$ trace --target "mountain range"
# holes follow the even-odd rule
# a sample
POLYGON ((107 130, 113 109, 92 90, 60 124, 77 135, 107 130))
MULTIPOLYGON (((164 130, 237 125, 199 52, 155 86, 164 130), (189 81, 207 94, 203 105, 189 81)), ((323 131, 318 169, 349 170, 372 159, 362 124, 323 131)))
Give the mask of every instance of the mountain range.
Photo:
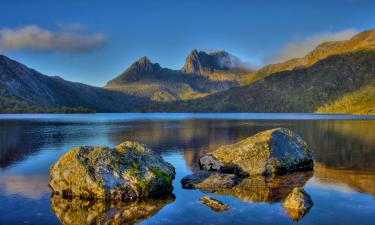
POLYGON ((375 114, 375 30, 369 30, 356 35, 349 40, 322 43, 302 58, 295 58, 282 63, 268 65, 256 70, 236 57, 225 51, 217 51, 209 52, 194 50, 186 57, 185 63, 179 71, 162 67, 157 63, 153 63, 146 57, 140 58, 102 88, 68 81, 56 76, 47 76, 5 56, 0 56, 0 112, 16 112, 41 111, 49 109, 74 108, 93 110, 100 112, 284 112, 356 113, 363 114, 375 114))

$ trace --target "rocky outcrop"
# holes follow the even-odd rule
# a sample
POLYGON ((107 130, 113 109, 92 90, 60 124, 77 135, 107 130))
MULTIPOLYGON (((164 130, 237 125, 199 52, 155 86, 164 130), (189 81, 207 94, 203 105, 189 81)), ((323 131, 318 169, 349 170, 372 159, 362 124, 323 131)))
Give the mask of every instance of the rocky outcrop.
POLYGON ((50 185, 54 192, 67 196, 78 196, 82 198, 114 199, 119 200, 130 200, 143 199, 160 195, 169 192, 173 189, 172 182, 175 176, 175 171, 172 165, 164 161, 161 157, 154 153, 149 149, 139 143, 127 141, 113 148, 103 147, 78 147, 69 151, 60 158, 55 164, 51 166, 50 173, 51 178, 50 185))
POLYGON ((208 53, 204 51, 200 51, 195 49, 186 57, 185 63, 181 70, 182 72, 186 73, 195 74, 208 77, 217 79, 218 77, 212 73, 219 71, 235 71, 240 72, 241 70, 248 73, 250 70, 249 66, 244 63, 237 57, 225 51, 214 51, 208 53))
POLYGON ((59 195, 52 195, 50 201, 52 210, 62 224, 67 225, 102 224, 121 224, 130 225, 142 222, 154 215, 161 209, 168 204, 172 203, 176 198, 172 195, 167 196, 157 199, 149 199, 144 201, 126 202, 108 202, 101 200, 91 200, 76 198, 64 198, 59 195))
POLYGON ((291 218, 295 221, 297 221, 301 219, 310 209, 313 205, 313 203, 310 196, 301 188, 296 187, 293 190, 285 199, 283 203, 283 206, 286 211, 291 218))
POLYGON ((199 199, 202 203, 210 208, 214 211, 217 212, 221 212, 229 210, 229 206, 225 204, 220 201, 215 199, 208 196, 204 196, 199 199))
POLYGON ((280 174, 293 171, 312 169, 313 165, 312 153, 306 144, 299 135, 288 129, 282 128, 278 128, 270 130, 264 131, 257 134, 235 144, 221 147, 215 151, 207 154, 200 158, 200 166, 203 170, 212 171, 217 171, 222 173, 237 174, 244 176, 251 175, 260 175, 280 174))

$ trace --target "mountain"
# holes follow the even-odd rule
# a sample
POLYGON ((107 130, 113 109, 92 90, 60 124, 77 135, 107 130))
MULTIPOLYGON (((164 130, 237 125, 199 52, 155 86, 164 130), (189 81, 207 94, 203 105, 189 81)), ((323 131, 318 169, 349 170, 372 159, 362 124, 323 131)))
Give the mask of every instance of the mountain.
POLYGON ((244 78, 244 83, 248 84, 261 79, 271 74, 283 71, 287 71, 303 67, 307 67, 321 60, 333 55, 343 54, 343 53, 361 50, 370 49, 375 49, 375 29, 371 30, 365 31, 354 36, 349 40, 324 42, 317 46, 314 50, 309 53, 304 57, 291 59, 285 62, 281 63, 268 65, 252 73, 244 78))
MULTIPOLYGON (((168 109, 172 111, 215 112, 314 112, 328 105, 334 105, 341 101, 345 101, 352 96, 358 99, 364 96, 374 96, 375 84, 375 50, 371 48, 330 56, 320 60, 310 66, 274 73, 260 80, 244 86, 234 88, 199 99, 177 103, 169 106, 168 109)), ((374 100, 370 98, 370 101, 363 100, 365 105, 358 108, 364 113, 374 113, 374 100)), ((351 102, 350 105, 355 105, 355 102, 351 102)))
POLYGON ((10 112, 29 111, 34 109, 45 110, 65 107, 74 108, 79 108, 83 107, 101 112, 126 111, 133 111, 141 106, 146 105, 150 103, 148 99, 134 97, 123 93, 104 89, 83 84, 68 81, 56 76, 47 76, 40 73, 2 55, 0 55, 0 112, 10 112))
POLYGON ((155 101, 165 102, 179 100, 193 99, 205 96, 214 93, 225 90, 238 85, 237 80, 235 79, 216 80, 206 76, 197 76, 193 73, 188 73, 183 70, 174 70, 166 68, 162 68, 158 63, 153 63, 146 57, 142 57, 114 79, 108 82, 105 88, 107 89, 120 91, 130 95, 141 97, 145 97, 155 101))
POLYGON ((240 60, 240 59, 232 55, 225 51, 215 51, 208 53, 203 51, 193 50, 187 57, 184 65, 181 70, 182 72, 190 74, 194 74, 207 77, 212 80, 234 80, 239 81, 247 74, 251 71, 251 68, 240 60))

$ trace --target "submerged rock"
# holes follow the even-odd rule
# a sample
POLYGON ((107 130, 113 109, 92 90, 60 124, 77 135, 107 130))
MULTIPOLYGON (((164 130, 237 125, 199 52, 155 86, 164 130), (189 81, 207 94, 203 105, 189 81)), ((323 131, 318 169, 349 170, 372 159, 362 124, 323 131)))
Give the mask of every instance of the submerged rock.
POLYGON ((225 204, 220 201, 215 199, 208 196, 205 196, 199 199, 202 203, 210 208, 214 211, 217 212, 221 212, 229 210, 229 206, 225 204))
POLYGON ((149 199, 142 201, 126 202, 128 203, 110 201, 82 199, 78 198, 64 198, 60 195, 52 195, 51 200, 51 206, 52 210, 62 224, 67 225, 102 224, 136 224, 154 215, 161 209, 168 204, 172 203, 176 198, 172 195, 166 196, 156 199, 149 199))
POLYGON ((206 192, 213 192, 227 188, 231 188, 238 184, 241 180, 241 178, 234 174, 225 174, 216 172, 204 171, 199 171, 191 175, 189 175, 185 177, 181 180, 182 186, 183 188, 188 189, 200 189, 206 192))
POLYGON ((50 173, 51 178, 50 185, 54 192, 68 196, 78 196, 84 198, 115 199, 120 200, 129 200, 142 199, 173 191, 172 182, 175 176, 175 171, 173 166, 165 161, 158 155, 139 143, 127 141, 119 145, 112 149, 107 147, 78 147, 69 151, 60 158, 55 164, 51 166, 50 173))
POLYGON ((299 170, 313 169, 313 164, 312 153, 306 144, 299 135, 288 129, 284 128, 277 128, 270 130, 266 130, 232 145, 223 146, 216 150, 201 157, 199 162, 202 169, 209 171, 217 171, 223 173, 229 173, 238 174, 243 176, 263 174, 261 175, 279 174, 299 170))
POLYGON ((283 203, 283 206, 285 210, 291 218, 295 221, 297 221, 301 219, 310 209, 313 205, 313 201, 312 201, 310 196, 301 188, 296 187, 293 190, 285 199, 283 203))

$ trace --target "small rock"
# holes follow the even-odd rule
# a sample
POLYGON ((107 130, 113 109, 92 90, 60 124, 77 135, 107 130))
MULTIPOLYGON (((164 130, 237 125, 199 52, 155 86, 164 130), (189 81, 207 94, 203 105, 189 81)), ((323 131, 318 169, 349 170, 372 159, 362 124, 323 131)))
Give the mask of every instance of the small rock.
POLYGON ((293 190, 285 199, 283 203, 283 206, 286 211, 291 218, 295 221, 297 221, 301 219, 310 209, 313 205, 313 202, 310 196, 301 188, 296 187, 293 190))
POLYGON ((243 175, 260 175, 280 174, 300 170, 311 170, 313 167, 312 153, 306 144, 299 135, 288 129, 282 128, 277 128, 270 130, 266 130, 232 145, 224 146, 221 147, 215 151, 207 154, 200 158, 200 167, 205 170, 212 171, 217 171, 223 173, 233 173, 243 175))
POLYGON ((217 212, 221 212, 229 210, 229 206, 225 204, 218 200, 212 198, 208 196, 205 196, 199 199, 202 203, 210 208, 214 211, 217 212))
POLYGON ((172 182, 175 176, 175 171, 173 166, 165 161, 159 156, 143 145, 135 142, 128 141, 119 145, 112 149, 107 147, 89 147, 87 146, 74 148, 63 155, 55 164, 51 166, 50 173, 51 178, 50 185, 54 192, 66 196, 78 196, 84 198, 113 199, 120 200, 131 200, 147 198, 173 191, 172 182))
POLYGON ((216 172, 204 171, 201 170, 191 175, 189 175, 185 177, 181 180, 182 186, 183 188, 188 189, 195 189, 197 188, 203 190, 201 191, 209 192, 213 192, 224 189, 229 188, 231 188, 238 184, 242 179, 242 178, 234 174, 225 174, 216 172))

